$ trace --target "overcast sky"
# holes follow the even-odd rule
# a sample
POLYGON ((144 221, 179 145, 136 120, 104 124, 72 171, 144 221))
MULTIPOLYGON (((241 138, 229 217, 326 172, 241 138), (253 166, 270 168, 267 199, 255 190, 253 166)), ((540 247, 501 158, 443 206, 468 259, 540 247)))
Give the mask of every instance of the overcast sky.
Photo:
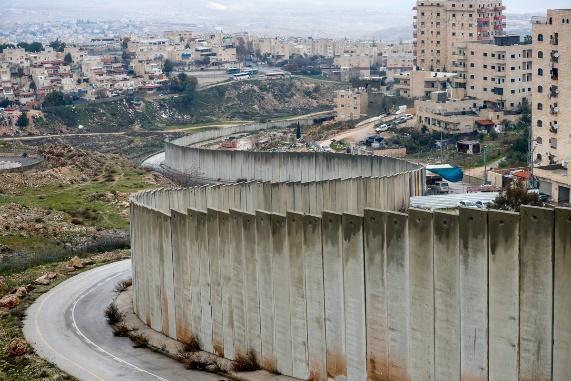
MULTIPOLYGON (((75 18, 90 19, 128 19, 167 23, 187 23, 210 29, 214 27, 222 27, 229 32, 241 30, 270 35, 299 35, 325 37, 390 38, 409 38, 412 34, 411 30, 414 0, 158 0, 0 0, 0 22, 0 26, 4 23, 26 22, 75 18)), ((571 8, 571 0, 504 0, 508 14, 523 13, 543 14, 547 8, 571 8)), ((515 17, 508 21, 508 28, 513 28, 515 17)), ((526 18, 517 21, 527 27, 526 18)))

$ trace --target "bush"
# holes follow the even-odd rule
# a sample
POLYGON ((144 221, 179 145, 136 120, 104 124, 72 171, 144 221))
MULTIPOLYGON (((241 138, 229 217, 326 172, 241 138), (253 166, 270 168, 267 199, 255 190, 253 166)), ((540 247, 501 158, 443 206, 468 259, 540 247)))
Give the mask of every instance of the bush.
POLYGON ((503 191, 499 194, 490 207, 490 209, 505 210, 519 212, 521 205, 544 206, 539 197, 538 193, 533 192, 529 192, 521 181, 515 181, 503 191))
POLYGON ((123 320, 123 316, 114 303, 111 303, 105 310, 105 317, 109 324, 114 325, 118 324, 119 323, 123 320))

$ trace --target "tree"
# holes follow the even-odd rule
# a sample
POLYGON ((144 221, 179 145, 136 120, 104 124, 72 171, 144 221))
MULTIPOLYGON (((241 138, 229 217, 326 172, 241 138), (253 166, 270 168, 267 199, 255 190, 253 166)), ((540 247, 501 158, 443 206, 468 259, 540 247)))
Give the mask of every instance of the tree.
POLYGON ((68 52, 64 57, 64 61, 68 64, 69 64, 73 63, 73 59, 71 53, 68 52))
POLYGON ((59 38, 54 41, 50 42, 49 45, 51 47, 57 52, 63 52, 66 46, 65 42, 60 41, 59 38))
POLYGON ((30 52, 34 52, 36 53, 44 50, 44 49, 43 45, 39 42, 35 42, 29 43, 25 42, 21 42, 16 45, 19 47, 25 49, 25 51, 30 52))
POLYGON ((538 192, 529 192, 522 181, 516 180, 509 185, 506 189, 501 192, 493 202, 489 209, 505 210, 519 212, 521 205, 543 206, 543 202, 540 201, 538 192))
POLYGON ((4 99, 0 99, 0 107, 5 108, 9 106, 10 105, 10 101, 6 98, 2 98, 4 99))
POLYGON ((301 139, 301 127, 299 122, 297 123, 296 132, 296 139, 299 140, 301 139))
POLYGON ((29 122, 27 114, 25 111, 23 111, 18 118, 16 122, 16 125, 19 127, 27 127, 29 124, 29 122))
POLYGON ((163 73, 167 75, 168 77, 171 74, 174 68, 174 66, 173 62, 168 59, 166 59, 163 66, 163 73))
POLYGON ((54 91, 47 94, 42 104, 44 108, 45 107, 54 107, 66 105, 66 102, 63 93, 59 91, 54 91))
POLYGON ((2 53, 4 49, 12 49, 16 47, 12 44, 0 44, 0 53, 2 53))

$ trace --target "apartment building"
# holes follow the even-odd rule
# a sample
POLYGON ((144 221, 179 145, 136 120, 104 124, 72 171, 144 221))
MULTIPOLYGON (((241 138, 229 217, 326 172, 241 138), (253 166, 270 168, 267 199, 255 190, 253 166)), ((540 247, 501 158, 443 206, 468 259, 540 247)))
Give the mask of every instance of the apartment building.
POLYGON ((368 109, 368 94, 366 90, 361 88, 362 89, 342 90, 336 91, 335 104, 335 110, 337 113, 337 120, 340 121, 355 120, 367 115, 368 109))
POLYGON ((550 195, 555 202, 569 203, 569 196, 571 185, 570 163, 571 159, 571 9, 563 10, 548 10, 546 17, 536 17, 532 19, 533 57, 533 66, 534 72, 532 84, 532 155, 535 167, 534 174, 539 180, 541 191, 550 195))
POLYGON ((456 76, 456 74, 451 73, 424 71, 411 71, 393 75, 393 92, 398 96, 409 98, 419 98, 430 97, 432 92, 445 91, 449 90, 452 91, 451 84, 456 76))
POLYGON ((416 111, 417 125, 420 128, 425 127, 432 131, 441 131, 447 134, 467 134, 477 131, 484 132, 489 132, 493 129, 499 128, 503 128, 506 119, 514 120, 513 116, 505 115, 503 111, 495 110, 487 107, 484 101, 476 98, 452 99, 448 99, 448 92, 432 92, 429 98, 416 100, 414 106, 416 111))
POLYGON ((412 44, 408 43, 404 43, 402 44, 395 44, 389 47, 386 52, 386 67, 387 79, 392 80, 394 75, 413 70, 414 66, 414 48, 412 44))
POLYGON ((532 56, 531 41, 521 41, 520 36, 497 36, 492 40, 467 42, 461 46, 457 46, 453 68, 458 75, 453 86, 458 89, 465 89, 465 92, 459 90, 459 94, 484 100, 491 107, 511 111, 519 111, 523 104, 530 102, 532 83, 532 56))
POLYGON ((417 11, 413 21, 416 52, 416 64, 421 70, 442 71, 450 71, 453 65, 454 59, 453 55, 458 43, 463 43, 474 40, 479 41, 490 40, 497 36, 502 35, 505 27, 505 17, 502 13, 505 8, 502 4, 502 0, 417 0, 417 4, 413 9, 417 11))

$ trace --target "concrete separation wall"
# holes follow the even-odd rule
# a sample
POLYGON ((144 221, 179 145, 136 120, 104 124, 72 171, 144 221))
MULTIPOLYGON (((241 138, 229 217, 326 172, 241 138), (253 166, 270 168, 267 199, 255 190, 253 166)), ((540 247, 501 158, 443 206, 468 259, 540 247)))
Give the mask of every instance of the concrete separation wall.
POLYGON ((571 308, 571 209, 523 208, 520 214, 460 208, 460 213, 430 212, 408 208, 410 197, 422 194, 424 183, 423 168, 400 159, 317 153, 276 153, 216 151, 169 143, 166 150, 166 164, 177 171, 239 183, 144 191, 131 196, 131 228, 135 313, 151 327, 183 342, 198 338, 203 349, 231 359, 253 352, 263 368, 300 379, 353 381, 452 380, 567 380, 571 371, 571 328, 568 315, 571 308))
POLYGON ((246 210, 221 211, 210 207, 203 211, 192 208, 205 206, 196 193, 192 202, 173 203, 173 191, 150 191, 134 195, 131 211, 132 215, 135 303, 137 314, 153 328, 183 342, 196 335, 205 350, 230 358, 253 351, 264 368, 297 378, 317 380, 462 380, 466 379, 527 380, 567 380, 571 347, 567 328, 571 283, 568 261, 571 235, 571 210, 524 207, 521 213, 461 209, 459 214, 413 210, 406 214, 363 208, 361 213, 338 213, 330 210, 317 213, 250 211, 247 192, 239 194, 246 210), (155 209, 139 200, 152 198, 155 209))

